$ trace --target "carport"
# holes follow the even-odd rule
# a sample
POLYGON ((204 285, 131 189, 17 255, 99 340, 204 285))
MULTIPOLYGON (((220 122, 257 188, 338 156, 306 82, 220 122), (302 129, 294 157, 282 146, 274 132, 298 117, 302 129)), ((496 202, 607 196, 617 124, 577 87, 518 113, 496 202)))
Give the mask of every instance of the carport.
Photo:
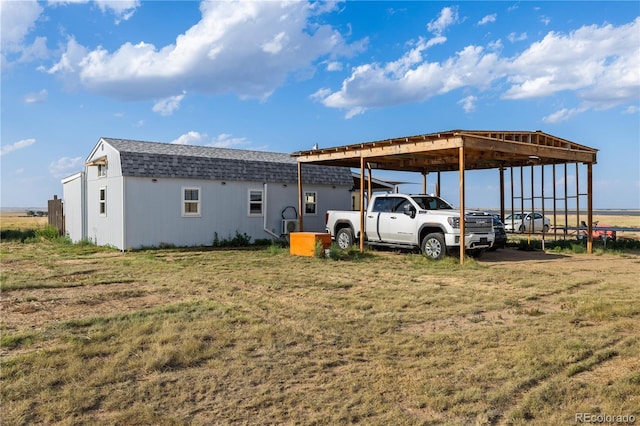
MULTIPOLYGON (((578 223, 580 215, 580 200, 586 198, 587 214, 587 249, 590 254, 593 250, 592 227, 593 199, 592 168, 596 161, 597 150, 539 131, 523 131, 453 130, 442 132, 404 137, 296 152, 290 155, 297 158, 298 175, 299 211, 302 211, 303 197, 301 164, 305 163, 348 167, 360 169, 360 188, 368 187, 370 194, 372 170, 384 170, 416 172, 422 175, 422 192, 426 192, 427 174, 436 173, 438 181, 436 188, 439 196, 440 172, 459 171, 460 211, 465 212, 465 171, 470 170, 499 169, 500 203, 501 219, 505 218, 505 172, 509 171, 511 194, 511 210, 518 200, 523 211, 526 202, 532 212, 537 210, 545 214, 545 204, 553 200, 554 222, 557 212, 556 203, 564 203, 564 217, 568 217, 568 205, 571 199, 575 201, 578 223), (553 194, 544 194, 545 166, 552 165, 553 194), (587 192, 579 193, 579 168, 581 164, 586 165, 587 192), (575 192, 571 194, 568 188, 568 168, 575 164, 575 192), (557 166, 561 166, 559 173, 564 173, 564 191, 562 195, 556 194, 557 166), (526 197, 523 185, 525 170, 530 174, 530 196, 526 197), (520 176, 520 194, 514 192, 514 176, 520 176), (542 191, 536 197, 534 181, 542 191)), ((460 220, 460 262, 464 263, 465 231, 465 220, 460 220)), ((360 227, 364 229, 364 191, 360 191, 360 227)), ((364 250, 364 238, 360 238, 360 249, 364 250)), ((301 214, 299 228, 304 229, 303 218, 301 214)), ((565 235, 569 221, 565 220, 565 235)))

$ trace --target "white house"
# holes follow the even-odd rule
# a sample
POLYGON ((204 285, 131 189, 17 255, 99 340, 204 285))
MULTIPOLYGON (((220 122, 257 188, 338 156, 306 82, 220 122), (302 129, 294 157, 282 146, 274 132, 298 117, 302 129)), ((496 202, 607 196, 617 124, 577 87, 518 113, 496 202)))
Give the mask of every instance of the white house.
MULTIPOLYGON (((107 138, 101 138, 86 160, 84 171, 62 180, 66 231, 73 242, 88 239, 100 245, 110 245, 122 250, 165 245, 186 246, 211 245, 216 235, 221 240, 234 238, 237 233, 256 239, 277 238, 298 228, 297 162, 289 154, 161 143, 107 138)), ((349 168, 309 165, 302 165, 304 231, 324 232, 324 212, 329 209, 350 209, 353 178, 349 168)))

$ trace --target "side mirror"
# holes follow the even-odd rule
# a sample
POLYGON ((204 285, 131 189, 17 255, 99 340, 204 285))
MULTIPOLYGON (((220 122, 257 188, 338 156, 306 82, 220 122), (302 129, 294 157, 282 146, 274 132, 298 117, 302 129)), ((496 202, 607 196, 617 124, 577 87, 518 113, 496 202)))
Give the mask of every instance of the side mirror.
POLYGON ((412 206, 408 206, 410 207, 405 208, 403 212, 406 215, 410 216, 412 219, 415 218, 416 214, 416 210, 412 206))

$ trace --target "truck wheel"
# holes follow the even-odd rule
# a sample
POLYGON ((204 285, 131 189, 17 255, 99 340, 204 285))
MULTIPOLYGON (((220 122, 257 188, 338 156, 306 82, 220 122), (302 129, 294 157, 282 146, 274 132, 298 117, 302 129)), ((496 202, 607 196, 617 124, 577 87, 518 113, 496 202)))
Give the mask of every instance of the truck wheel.
POLYGON ((446 252, 446 247, 444 237, 441 233, 431 233, 424 238, 421 243, 421 250, 424 255, 433 260, 439 260, 443 258, 446 252))
POLYGON ((349 228, 341 228, 337 233, 335 239, 338 245, 341 249, 345 250, 352 246, 354 242, 354 236, 352 230, 349 228))

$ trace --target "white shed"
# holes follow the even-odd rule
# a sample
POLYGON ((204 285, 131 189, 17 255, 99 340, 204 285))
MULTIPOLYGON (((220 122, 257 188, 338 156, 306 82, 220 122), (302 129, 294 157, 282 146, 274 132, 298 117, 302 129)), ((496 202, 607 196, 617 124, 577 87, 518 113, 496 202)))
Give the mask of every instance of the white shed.
POLYGON ((62 180, 63 188, 63 208, 65 219, 65 231, 72 241, 78 241, 87 237, 86 225, 87 221, 86 216, 87 212, 86 205, 86 181, 84 172, 80 172, 62 180))
MULTIPOLYGON (((164 245, 187 246, 211 245, 216 237, 220 240, 233 239, 237 234, 249 236, 253 239, 278 238, 298 228, 297 161, 288 154, 105 138, 101 138, 86 160, 84 171, 62 180, 66 230, 73 241, 88 239, 100 245, 109 245, 123 250, 164 245)), ((329 209, 349 209, 351 202, 350 192, 353 188, 353 178, 349 168, 326 166, 305 165, 303 169, 304 203, 303 208, 305 231, 324 232, 324 212, 329 209)))

